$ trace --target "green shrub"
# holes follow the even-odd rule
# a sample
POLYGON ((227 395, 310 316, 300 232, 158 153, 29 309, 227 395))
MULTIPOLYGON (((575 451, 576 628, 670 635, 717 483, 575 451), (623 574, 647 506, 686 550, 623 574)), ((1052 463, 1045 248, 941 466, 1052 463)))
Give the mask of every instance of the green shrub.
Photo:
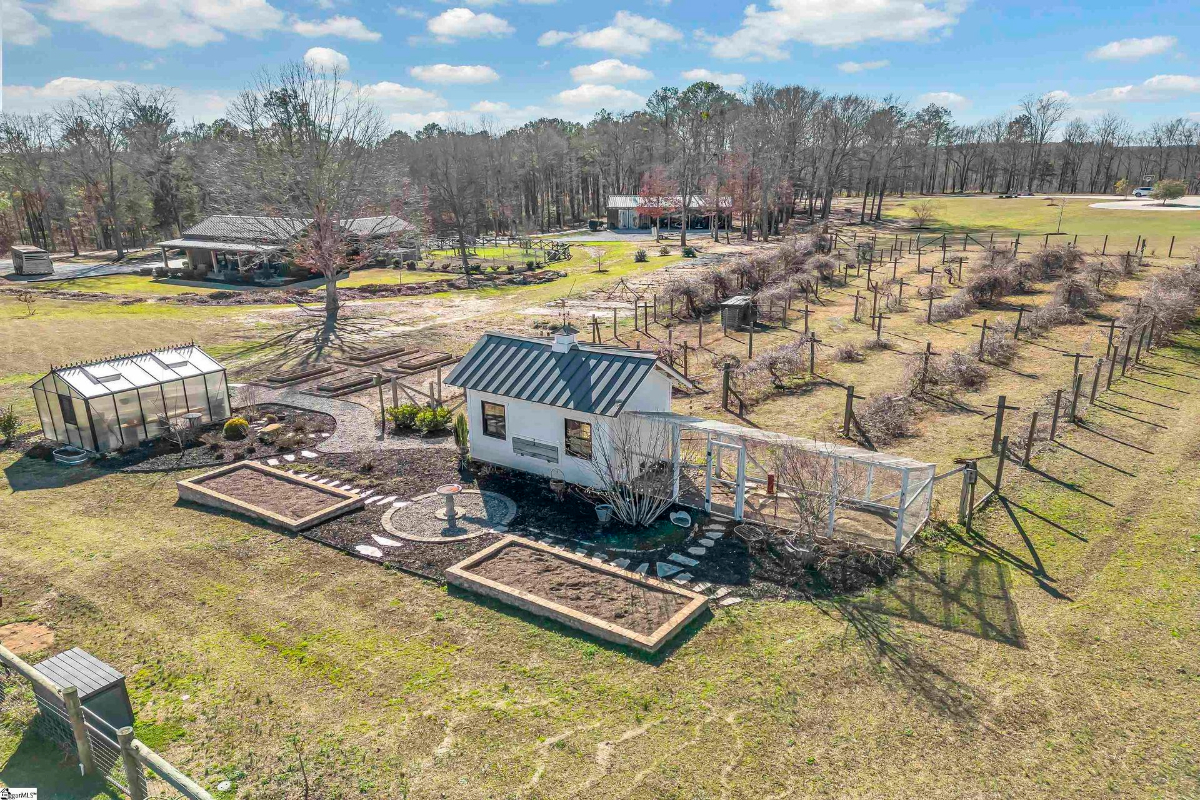
POLYGON ((660 256, 666 256, 670 254, 670 248, 664 245, 659 248, 659 252, 660 256))
POLYGON ((163 266, 159 266, 154 269, 154 276, 159 278, 163 278, 168 277, 169 273, 167 268, 163 266))
POLYGON ((640 263, 648 261, 648 255, 646 250, 642 249, 639 249, 635 251, 634 261, 640 263))
POLYGON ((410 403, 395 407, 390 407, 386 409, 387 416, 397 430, 404 430, 411 429, 415 426, 417 418, 422 410, 420 406, 410 403))
POLYGON ((444 407, 436 409, 424 409, 417 415, 415 423, 418 430, 423 433, 427 433, 444 430, 449 427, 450 421, 450 411, 444 407))
POLYGON ((243 439, 248 435, 250 428, 248 421, 241 417, 232 417, 225 422, 223 428, 223 435, 226 439, 233 440, 239 440, 243 439))
POLYGON ((19 424, 19 421, 13 410, 11 404, 6 410, 0 411, 0 439, 5 444, 10 443, 15 435, 19 424))
POLYGON ((682 256, 686 258, 695 258, 697 255, 695 248, 691 246, 687 246, 682 249, 682 256))
POLYGON ((526 263, 526 267, 531 270, 535 268, 536 263, 533 259, 529 259, 526 263))
POLYGON ((409 271, 414 271, 417 266, 416 262, 414 260, 410 260, 405 263, 405 268, 409 271))

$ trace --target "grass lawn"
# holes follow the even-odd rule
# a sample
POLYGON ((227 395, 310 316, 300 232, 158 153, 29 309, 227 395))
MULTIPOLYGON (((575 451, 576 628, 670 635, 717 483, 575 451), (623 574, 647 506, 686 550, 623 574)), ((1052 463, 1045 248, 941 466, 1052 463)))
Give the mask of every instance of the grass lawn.
MULTIPOLYGON (((1163 212, 1104 209, 1089 207, 1099 199, 1068 199, 1062 214, 1062 231, 1070 235, 1079 234, 1080 247, 1100 249, 1105 235, 1109 235, 1108 253, 1114 253, 1133 248, 1139 235, 1148 240, 1147 254, 1166 255, 1171 236, 1177 236, 1174 256, 1187 256, 1191 247, 1200 246, 1200 212, 1163 212)), ((997 199, 992 197, 942 197, 930 198, 912 197, 905 200, 884 202, 885 218, 903 219, 912 217, 908 205, 926 199, 932 199, 940 208, 929 230, 934 233, 946 231, 1009 234, 1019 232, 1028 237, 1058 231, 1059 207, 1044 198, 997 199)))
POLYGON ((338 286, 342 288, 351 288, 371 284, 413 284, 441 280, 452 279, 459 276, 454 273, 431 271, 420 269, 411 271, 398 269, 372 268, 353 271, 348 277, 338 282, 338 286))
POLYGON ((68 291, 94 292, 111 294, 167 296, 188 293, 209 294, 218 288, 197 287, 173 284, 153 277, 129 274, 111 275, 73 278, 55 281, 40 281, 29 285, 34 289, 56 289, 68 291))

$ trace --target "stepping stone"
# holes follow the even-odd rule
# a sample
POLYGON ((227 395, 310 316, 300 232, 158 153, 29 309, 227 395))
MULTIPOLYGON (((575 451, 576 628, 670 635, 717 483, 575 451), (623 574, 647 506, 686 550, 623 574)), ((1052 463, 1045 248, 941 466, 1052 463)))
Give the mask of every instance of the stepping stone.
POLYGON ((608 557, 606 553, 598 553, 600 552, 592 554, 591 558, 600 562, 605 562, 608 557))
POLYGON ((730 593, 730 589, 727 587, 720 587, 717 591, 713 593, 713 598, 717 599, 721 598, 730 593))
POLYGON ((648 571, 649 567, 649 563, 642 563, 633 571, 639 574, 646 575, 648 571))
POLYGON ((676 583, 682 585, 687 583, 695 577, 688 573, 685 572, 677 576, 672 581, 676 583))
POLYGON ((361 492, 360 496, 364 498, 368 497, 374 494, 374 490, 367 490, 362 492, 361 492))
POLYGON ((270 458, 266 461, 268 466, 280 466, 280 461, 275 458, 270 458))
POLYGON ((379 501, 382 498, 376 497, 370 497, 365 500, 365 505, 370 505, 379 501))
POLYGON ((724 531, 725 526, 717 524, 707 524, 702 528, 706 531, 724 531))
POLYGON ((373 534, 372 537, 377 544, 384 546, 393 547, 402 546, 403 542, 373 534))
POLYGON ((584 548, 580 547, 574 550, 574 553, 580 555, 587 555, 588 551, 584 548))
POLYGON ((707 582, 700 582, 691 587, 696 591, 700 592, 704 592, 711 588, 711 584, 707 582))
POLYGON ((377 558, 381 558, 383 556, 383 552, 379 548, 369 545, 363 545, 356 545, 355 550, 361 554, 377 558))
POLYGON ((411 505, 411 501, 405 500, 400 500, 393 503, 393 508, 402 508, 411 505))
POLYGON ((612 565, 622 569, 627 569, 630 563, 630 560, 626 558, 618 558, 612 562, 612 565))
POLYGON ((294 462, 296 458, 296 456, 291 454, 288 454, 283 456, 284 459, 289 462, 294 462))
POLYGON ((688 548, 688 553, 694 556, 703 556, 707 552, 707 548, 698 546, 688 548))
POLYGON ((309 459, 317 458, 318 454, 314 452, 307 450, 302 450, 301 453, 302 456, 309 459))
POLYGON ((382 498, 379 502, 382 504, 386 504, 390 503, 395 500, 396 500, 396 496, 387 496, 389 497, 382 498))
POLYGON ((735 605, 742 602, 742 598, 730 596, 731 597, 726 597, 720 600, 718 604, 722 607, 727 607, 735 605))
POLYGON ((691 567, 697 566, 700 563, 696 560, 677 553, 673 553, 668 556, 668 560, 675 562, 684 566, 691 567))
POLYGON ((699 540, 699 545, 706 547, 711 547, 715 545, 715 541, 709 538, 703 538, 699 540))
POLYGON ((714 539, 719 539, 723 536, 725 532, 723 531, 710 531, 706 532, 707 538, 714 539))
POLYGON ((329 438, 330 434, 328 433, 322 433, 319 435, 323 438, 329 438))
POLYGON ((312 439, 317 439, 316 434, 309 433, 311 434, 307 434, 307 438, 312 439))
POLYGON ((656 571, 659 578, 666 578, 682 571, 680 567, 662 562, 658 562, 656 566, 656 571))

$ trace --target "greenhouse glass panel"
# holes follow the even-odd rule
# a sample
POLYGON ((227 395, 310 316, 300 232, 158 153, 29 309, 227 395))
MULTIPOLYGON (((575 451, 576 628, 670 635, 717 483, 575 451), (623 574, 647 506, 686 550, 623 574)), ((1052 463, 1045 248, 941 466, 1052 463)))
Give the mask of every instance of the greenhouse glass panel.
POLYGON ((207 422, 211 420, 211 416, 204 379, 202 376, 185 378, 184 385, 190 410, 202 413, 201 422, 207 422))
POLYGON ((220 420, 230 416, 229 398, 227 392, 226 377, 224 371, 204 376, 207 384, 213 420, 220 420))
POLYGON ((40 388, 35 388, 33 391, 34 397, 42 427, 44 436, 50 439, 59 440, 60 438, 56 429, 54 420, 50 412, 48 400, 46 392, 40 388))
POLYGON ((137 390, 141 401, 148 438, 154 438, 168 431, 167 412, 163 394, 157 385, 137 390))
POLYGON ((142 416, 136 390, 128 390, 114 395, 114 399, 117 405, 119 422, 124 435, 124 441, 126 445, 136 444, 146 438, 142 422, 142 416))
POLYGON ((91 403, 91 418, 96 439, 96 449, 103 452, 119 449, 122 444, 120 426, 115 407, 109 398, 100 398, 97 402, 91 403))

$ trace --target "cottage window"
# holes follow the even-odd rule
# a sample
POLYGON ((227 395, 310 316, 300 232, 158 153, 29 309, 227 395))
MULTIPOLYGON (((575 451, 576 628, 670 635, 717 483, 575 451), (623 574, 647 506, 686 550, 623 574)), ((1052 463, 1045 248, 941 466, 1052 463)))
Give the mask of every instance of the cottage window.
POLYGON ((565 419, 566 449, 567 454, 578 458, 590 460, 592 456, 592 427, 590 423, 569 419, 565 419))
POLYGON ((506 439, 505 407, 500 404, 482 401, 483 435, 502 440, 506 439))

